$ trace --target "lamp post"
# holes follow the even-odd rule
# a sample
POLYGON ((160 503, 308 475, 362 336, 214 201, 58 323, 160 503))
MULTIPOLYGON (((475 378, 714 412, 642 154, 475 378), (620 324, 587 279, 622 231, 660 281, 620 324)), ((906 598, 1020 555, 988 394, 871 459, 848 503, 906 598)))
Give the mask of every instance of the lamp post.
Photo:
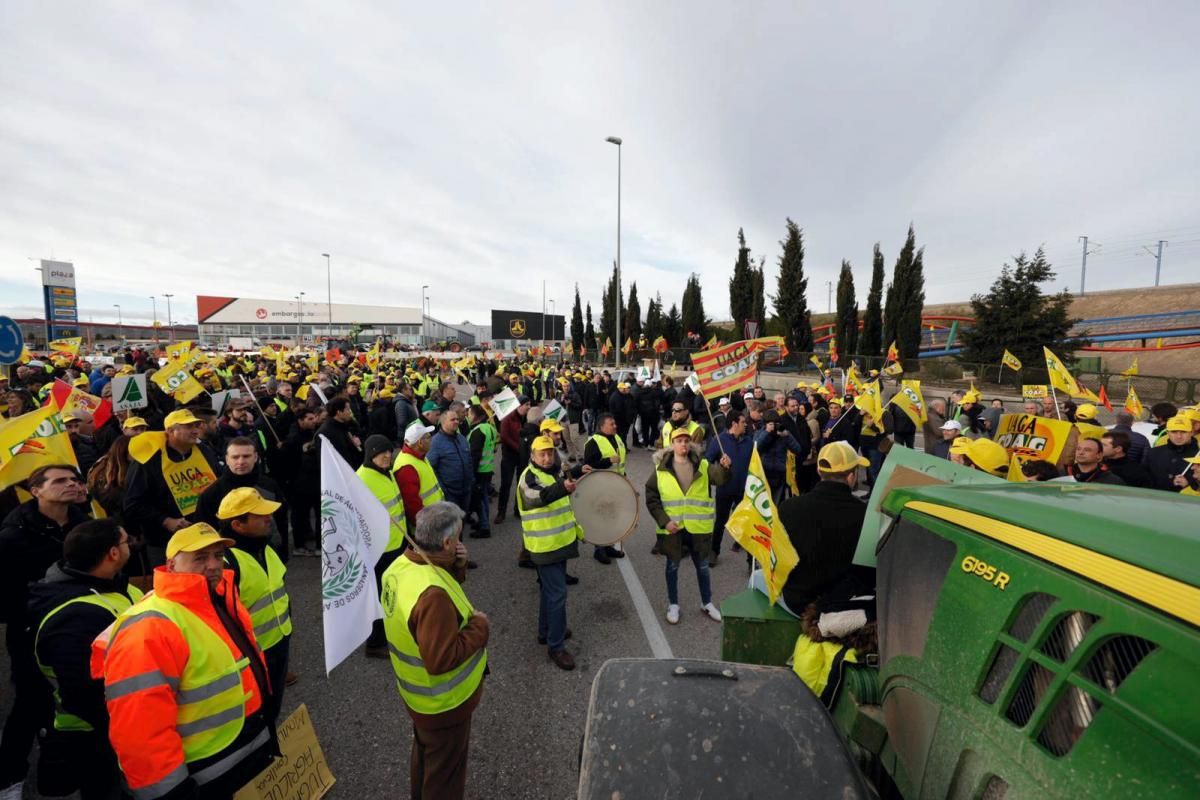
POLYGON ((425 318, 426 316, 426 291, 429 287, 429 285, 422 285, 422 300, 420 312, 422 317, 421 321, 419 339, 419 345, 424 347, 426 336, 425 318))
POLYGON ((320 254, 326 259, 327 265, 327 306, 328 328, 328 337, 332 340, 332 321, 331 298, 331 269, 330 254, 326 253, 320 254))
POLYGON ((155 340, 156 346, 159 342, 159 329, 157 317, 156 302, 156 296, 151 296, 148 298, 152 300, 152 326, 154 330, 155 340))
POLYGON ((556 304, 554 299, 550 299, 549 303, 551 310, 551 319, 550 323, 551 331, 551 337, 552 341, 557 341, 555 334, 556 333, 555 322, 556 322, 555 311, 556 304))
POLYGON ((175 295, 164 292, 164 296, 167 300, 168 325, 169 333, 169 341, 174 344, 174 337, 173 324, 171 310, 171 298, 175 295))
POLYGON ((123 331, 123 324, 121 308, 120 304, 113 304, 117 310, 118 316, 118 322, 119 336, 123 346, 125 343, 125 339, 123 331))
POLYGON ((302 344, 302 324, 303 316, 302 305, 305 292, 301 291, 296 297, 297 303, 297 334, 296 347, 299 348, 302 344))
POLYGON ((616 273, 615 312, 614 318, 615 322, 614 330, 616 339, 614 343, 615 351, 615 366, 620 366, 621 353, 620 340, 621 325, 620 314, 621 290, 621 146, 623 142, 620 137, 610 136, 605 140, 617 146, 618 150, 618 182, 617 205, 617 254, 616 273))

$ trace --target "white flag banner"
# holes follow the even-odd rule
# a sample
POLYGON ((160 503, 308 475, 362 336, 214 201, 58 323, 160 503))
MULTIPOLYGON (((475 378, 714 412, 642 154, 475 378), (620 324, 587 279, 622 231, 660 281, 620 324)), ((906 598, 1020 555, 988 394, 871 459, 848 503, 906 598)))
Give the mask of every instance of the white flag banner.
POLYGON ((497 422, 501 420, 514 410, 519 406, 519 400, 510 387, 506 387, 498 393, 489 401, 495 413, 497 422))
POLYGON ((374 567, 384 552, 389 535, 390 521, 388 512, 322 434, 321 451, 321 507, 322 590, 325 662, 327 674, 365 641, 371 632, 373 620, 383 617, 374 576, 374 567))
POLYGON ((695 395, 699 395, 701 392, 700 382, 697 374, 694 372, 688 376, 684 384, 691 389, 695 395))
POLYGON ((551 399, 545 406, 542 412, 543 418, 552 419, 556 421, 561 422, 566 418, 566 410, 557 400, 551 399))

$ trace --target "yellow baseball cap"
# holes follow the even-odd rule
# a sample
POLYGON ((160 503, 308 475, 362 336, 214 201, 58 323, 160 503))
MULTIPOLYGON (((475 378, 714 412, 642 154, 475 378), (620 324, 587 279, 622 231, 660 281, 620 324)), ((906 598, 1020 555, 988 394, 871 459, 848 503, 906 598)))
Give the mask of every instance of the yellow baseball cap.
POLYGON ((173 534, 167 544, 166 551, 166 558, 172 558, 180 552, 194 552, 216 544, 231 546, 235 544, 234 540, 223 537, 209 524, 200 522, 181 529, 173 534))
POLYGON ((86 388, 90 385, 88 380, 85 376, 81 376, 74 380, 72 385, 76 387, 82 387, 86 388))
POLYGON ((248 514, 271 515, 280 509, 281 503, 265 499, 255 487, 241 487, 233 490, 223 498, 220 504, 217 515, 221 519, 230 519, 248 514))
POLYGON ((870 463, 868 459, 859 455, 853 447, 844 441, 840 441, 827 444, 821 448, 818 455, 817 464, 819 471, 835 473, 843 473, 859 467, 867 467, 870 463))
POLYGON ((126 419, 122 425, 123 430, 128 430, 140 427, 148 427, 148 423, 144 418, 136 416, 131 416, 126 419))
POLYGON ((562 425, 554 419, 550 418, 545 418, 540 422, 539 431, 543 433, 548 432, 562 432, 564 429, 562 425))
POLYGON ((1190 419, 1182 414, 1178 414, 1167 420, 1166 427, 1166 432, 1191 432, 1192 428, 1190 419))
POLYGON ((1006 449, 993 440, 980 438, 973 441, 967 446, 966 455, 974 465, 994 476, 1003 477, 1007 474, 1007 469, 1010 463, 1010 458, 1006 449))
POLYGON ((949 449, 949 452, 953 454, 965 455, 972 441, 970 438, 963 436, 958 436, 953 440, 949 449))
POLYGON ((1094 404, 1089 403, 1085 403, 1078 406, 1075 413, 1076 419, 1091 420, 1095 420, 1097 416, 1098 410, 1094 404))
POLYGON ((169 429, 174 426, 187 425, 203 422, 194 415, 190 409, 179 409, 168 414, 164 421, 164 429, 169 429))
POLYGON ((554 443, 550 437, 543 435, 534 438, 531 444, 531 451, 550 450, 556 449, 554 443))
POLYGON ((1200 422, 1200 408, 1193 407, 1179 410, 1179 415, 1186 417, 1193 422, 1200 422))
POLYGON ((690 440, 690 432, 688 428, 682 426, 673 429, 670 435, 670 440, 673 441, 678 438, 687 436, 690 440))

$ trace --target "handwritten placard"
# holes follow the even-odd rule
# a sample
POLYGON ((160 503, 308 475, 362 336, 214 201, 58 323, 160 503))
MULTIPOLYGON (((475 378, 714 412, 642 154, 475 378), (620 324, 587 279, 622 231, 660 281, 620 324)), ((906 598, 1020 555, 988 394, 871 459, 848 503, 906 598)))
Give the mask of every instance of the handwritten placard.
POLYGON ((278 739, 282 757, 277 758, 234 796, 234 800, 318 800, 328 792, 335 782, 316 736, 306 705, 302 704, 284 721, 278 726, 278 739))

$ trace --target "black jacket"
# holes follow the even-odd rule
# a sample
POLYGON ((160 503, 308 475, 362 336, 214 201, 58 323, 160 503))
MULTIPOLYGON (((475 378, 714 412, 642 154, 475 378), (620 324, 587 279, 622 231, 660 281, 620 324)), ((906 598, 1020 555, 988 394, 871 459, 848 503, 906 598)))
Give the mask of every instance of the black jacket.
MULTIPOLYGON (((351 424, 338 422, 334 419, 330 418, 325 420, 317 430, 318 437, 325 436, 333 447, 352 469, 357 469, 362 464, 362 450, 353 443, 350 437, 355 431, 351 424)), ((319 452, 318 454, 318 470, 319 468, 319 452)))
POLYGON ((1149 472, 1144 465, 1127 457, 1119 459, 1109 459, 1104 462, 1110 473, 1122 479, 1126 485, 1145 488, 1153 488, 1153 480, 1149 472))
POLYGON ((1109 469, 1106 464, 1101 464, 1098 468, 1090 472, 1081 472, 1075 464, 1069 464, 1066 468, 1066 474, 1074 478, 1076 482, 1084 483, 1118 485, 1124 485, 1125 481, 1109 469))
POLYGON ((219 530, 222 522, 218 517, 218 510, 223 499, 236 488, 255 487, 265 499, 282 503, 281 507, 273 516, 275 526, 284 542, 288 534, 288 509, 283 491, 278 483, 263 473, 260 465, 256 465, 252 472, 243 476, 236 475, 227 469, 221 476, 200 495, 196 515, 197 519, 208 523, 219 530))
POLYGON ((1199 448, 1194 439, 1180 448, 1168 442, 1150 449, 1146 456, 1145 465, 1151 476, 1154 488, 1176 492, 1180 491, 1182 487, 1174 486, 1173 479, 1191 466, 1184 459, 1196 456, 1199 448))
POLYGON ((619 426, 626 426, 632 424, 637 415, 636 401, 632 394, 621 392, 615 389, 608 398, 608 412, 613 415, 619 426))
POLYGON ((28 584, 42 579, 49 567, 62 558, 63 541, 70 530, 89 518, 83 511, 73 506, 69 508, 67 524, 61 526, 39 512, 37 500, 30 500, 13 510, 0 525, 0 622, 7 623, 6 637, 11 655, 15 645, 27 644, 31 641, 25 634, 25 615, 28 584))
POLYGON ((866 503, 854 496, 850 487, 841 481, 821 480, 810 492, 785 500, 780 509, 780 519, 799 557, 799 562, 790 574, 783 590, 783 598, 789 609, 798 614, 825 591, 837 583, 849 573, 867 509, 866 503))
POLYGON ((119 593, 129 597, 128 579, 120 575, 111 580, 96 577, 67 567, 61 563, 50 565, 42 581, 29 586, 28 617, 31 636, 36 636, 36 655, 41 664, 52 669, 56 677, 63 709, 87 721, 102 736, 106 735, 108 720, 102 681, 92 679, 90 670, 91 644, 95 637, 113 622, 116 615, 107 609, 91 603, 75 603, 60 611, 48 620, 38 634, 38 627, 48 613, 69 600, 90 594, 119 593))
MULTIPOLYGON (((142 535, 150 545, 164 546, 169 537, 162 524, 165 519, 181 517, 180 511, 164 479, 161 463, 165 451, 175 461, 178 454, 168 446, 149 457, 144 464, 135 460, 131 461, 126 479, 126 488, 123 504, 124 519, 127 525, 133 528, 133 533, 142 535)), ((218 461, 211 449, 204 442, 194 445, 200 448, 214 474, 219 472, 218 461)))
POLYGON ((376 400, 372 405, 367 417, 366 429, 369 435, 377 434, 385 436, 389 441, 394 443, 399 440, 396 427, 397 423, 392 402, 386 398, 382 400, 376 400))
POLYGON ((418 419, 418 412, 413 402, 402 396, 397 396, 393 405, 396 427, 396 440, 402 440, 405 431, 410 424, 418 419))

